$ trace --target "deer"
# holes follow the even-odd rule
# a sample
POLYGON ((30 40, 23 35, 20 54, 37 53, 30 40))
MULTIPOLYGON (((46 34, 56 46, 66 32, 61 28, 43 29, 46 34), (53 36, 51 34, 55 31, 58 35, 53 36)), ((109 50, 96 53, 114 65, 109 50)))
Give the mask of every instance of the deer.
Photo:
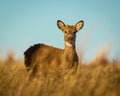
POLYGON ((79 30, 83 28, 84 24, 84 22, 85 21, 81 20, 74 25, 66 25, 63 21, 59 20, 57 20, 57 25, 60 30, 64 33, 64 49, 61 49, 57 48, 47 45, 46 45, 42 43, 36 44, 28 48, 24 53, 24 58, 25 66, 27 70, 33 69, 33 73, 40 72, 40 71, 43 72, 55 72, 59 70, 66 71, 64 70, 70 69, 74 69, 76 72, 78 67, 79 61, 78 56, 76 50, 76 34, 79 30))

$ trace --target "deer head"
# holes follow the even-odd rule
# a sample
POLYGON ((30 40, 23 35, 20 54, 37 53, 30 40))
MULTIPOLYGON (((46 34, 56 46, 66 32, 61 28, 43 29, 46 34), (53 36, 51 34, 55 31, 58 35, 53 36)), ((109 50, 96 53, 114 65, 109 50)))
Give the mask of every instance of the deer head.
POLYGON ((58 28, 62 30, 64 34, 65 47, 66 46, 70 47, 71 46, 75 46, 76 34, 81 28, 82 30, 82 28, 84 24, 84 22, 82 20, 77 23, 76 24, 71 26, 69 25, 65 25, 64 22, 63 22, 60 20, 58 20, 57 23, 58 28))

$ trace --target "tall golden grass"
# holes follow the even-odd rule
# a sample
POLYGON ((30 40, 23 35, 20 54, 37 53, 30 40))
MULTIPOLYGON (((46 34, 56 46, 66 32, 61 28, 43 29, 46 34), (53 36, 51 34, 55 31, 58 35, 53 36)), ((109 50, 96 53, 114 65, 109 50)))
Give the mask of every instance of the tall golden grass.
POLYGON ((108 62, 104 62, 107 64, 102 64, 104 60, 108 61, 102 54, 100 59, 96 59, 92 62, 89 64, 84 63, 84 62, 80 65, 77 73, 75 74, 68 74, 62 75, 58 73, 52 74, 43 75, 39 76, 31 76, 29 72, 26 71, 24 65, 23 61, 17 61, 12 58, 14 57, 9 56, 6 61, 0 61, 0 96, 120 96, 120 62, 119 60, 108 62))

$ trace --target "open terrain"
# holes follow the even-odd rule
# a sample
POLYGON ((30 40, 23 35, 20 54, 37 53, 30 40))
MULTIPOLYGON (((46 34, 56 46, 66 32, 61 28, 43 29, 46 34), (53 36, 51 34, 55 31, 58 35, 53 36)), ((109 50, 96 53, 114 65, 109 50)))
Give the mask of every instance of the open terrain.
POLYGON ((96 61, 93 63, 98 62, 95 64, 84 64, 84 63, 79 66, 78 71, 76 74, 70 74, 62 75, 58 73, 53 74, 49 74, 42 76, 31 76, 29 71, 28 73, 25 69, 24 63, 21 61, 12 61, 11 59, 7 61, 1 61, 0 64, 0 96, 120 96, 120 62, 119 60, 108 62, 110 63, 104 64, 100 64, 100 60, 99 62, 96 61))

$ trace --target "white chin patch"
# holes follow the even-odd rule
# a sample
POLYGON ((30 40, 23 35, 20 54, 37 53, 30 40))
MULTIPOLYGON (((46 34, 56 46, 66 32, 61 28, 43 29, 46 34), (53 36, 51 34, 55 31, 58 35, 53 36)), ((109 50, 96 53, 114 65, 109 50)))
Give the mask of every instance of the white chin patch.
POLYGON ((72 44, 66 41, 65 43, 67 47, 72 47, 72 44))

